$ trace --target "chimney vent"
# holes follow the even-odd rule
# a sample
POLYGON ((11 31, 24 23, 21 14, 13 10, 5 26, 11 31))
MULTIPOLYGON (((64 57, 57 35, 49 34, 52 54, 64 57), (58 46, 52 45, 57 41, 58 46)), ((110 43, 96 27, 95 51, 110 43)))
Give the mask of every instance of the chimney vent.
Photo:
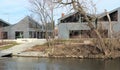
POLYGON ((66 14, 62 13, 62 17, 64 17, 64 15, 66 14))

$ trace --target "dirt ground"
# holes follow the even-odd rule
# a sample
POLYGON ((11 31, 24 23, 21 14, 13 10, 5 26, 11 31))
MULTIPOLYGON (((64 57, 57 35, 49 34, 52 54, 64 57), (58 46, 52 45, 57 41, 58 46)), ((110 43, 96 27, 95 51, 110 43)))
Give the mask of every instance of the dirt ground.
POLYGON ((51 57, 69 57, 84 58, 115 58, 120 57, 120 47, 114 47, 111 51, 111 48, 108 55, 104 55, 100 50, 97 46, 96 48, 96 44, 86 44, 79 42, 80 43, 76 42, 71 42, 73 43, 66 42, 68 43, 58 43, 54 44, 54 46, 49 47, 46 45, 38 45, 33 47, 33 48, 26 50, 27 51, 37 51, 44 52, 48 53, 48 51, 51 57), (53 52, 50 51, 53 50, 53 52))

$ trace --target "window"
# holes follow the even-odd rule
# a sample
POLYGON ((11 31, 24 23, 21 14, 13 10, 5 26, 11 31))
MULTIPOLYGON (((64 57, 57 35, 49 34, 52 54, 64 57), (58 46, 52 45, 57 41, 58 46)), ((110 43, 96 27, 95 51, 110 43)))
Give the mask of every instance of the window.
POLYGON ((15 36, 16 40, 18 38, 23 38, 24 36, 23 37, 23 32, 21 31, 17 31, 15 32, 15 36))
POLYGON ((2 38, 4 39, 8 39, 8 32, 2 32, 2 38))
MULTIPOLYGON (((118 21, 118 11, 116 11, 109 14, 109 15, 111 19, 111 21, 118 21)), ((108 21, 108 17, 107 16, 105 16, 99 19, 102 21, 108 21)))

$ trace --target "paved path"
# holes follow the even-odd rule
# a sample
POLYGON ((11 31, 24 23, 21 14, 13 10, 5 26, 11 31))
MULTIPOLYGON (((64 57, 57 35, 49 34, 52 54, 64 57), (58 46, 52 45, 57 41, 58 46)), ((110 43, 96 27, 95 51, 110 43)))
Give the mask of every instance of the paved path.
POLYGON ((32 42, 22 44, 14 46, 14 47, 1 51, 1 53, 7 53, 5 54, 12 53, 14 55, 18 54, 36 45, 41 45, 47 42, 46 41, 45 39, 40 40, 42 39, 37 39, 39 40, 36 40, 32 42))

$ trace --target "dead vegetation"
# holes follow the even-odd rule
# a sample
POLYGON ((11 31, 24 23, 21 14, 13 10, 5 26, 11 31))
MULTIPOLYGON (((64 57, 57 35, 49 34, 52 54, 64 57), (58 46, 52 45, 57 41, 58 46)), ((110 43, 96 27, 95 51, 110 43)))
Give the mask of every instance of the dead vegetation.
POLYGON ((10 42, 0 42, 0 50, 4 50, 12 47, 16 45, 18 45, 18 43, 9 41, 10 42))
POLYGON ((49 47, 45 45, 35 45, 37 46, 33 46, 33 48, 27 50, 24 52, 31 51, 37 51, 40 52, 38 51, 43 52, 49 47))
POLYGON ((120 39, 109 39, 107 38, 103 40, 105 44, 106 47, 105 47, 109 53, 106 55, 102 53, 100 48, 97 47, 99 46, 97 42, 100 42, 96 40, 98 39, 93 39, 87 38, 89 39, 73 40, 75 39, 67 40, 55 40, 54 44, 55 44, 54 50, 55 51, 51 52, 52 51, 51 47, 48 47, 47 44, 34 46, 33 48, 26 50, 27 51, 37 51, 44 52, 49 54, 49 57, 68 57, 83 58, 116 58, 120 57, 120 45, 119 47, 120 43, 120 39), (87 40, 89 43, 84 42, 87 40))

